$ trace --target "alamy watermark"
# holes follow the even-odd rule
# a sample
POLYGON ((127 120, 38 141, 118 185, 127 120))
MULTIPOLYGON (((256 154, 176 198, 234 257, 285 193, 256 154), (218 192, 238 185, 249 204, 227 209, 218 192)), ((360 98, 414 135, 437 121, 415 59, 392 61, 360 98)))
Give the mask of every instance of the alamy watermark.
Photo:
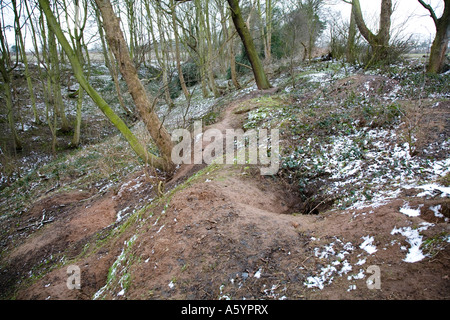
POLYGON ((202 164, 204 161, 207 165, 213 163, 220 164, 242 164, 261 165, 260 171, 262 175, 273 175, 278 172, 280 163, 279 153, 279 129, 273 129, 269 130, 265 129, 256 130, 252 129, 245 131, 241 129, 226 129, 224 133, 217 129, 208 129, 203 132, 202 121, 194 121, 193 139, 189 130, 185 129, 177 129, 172 132, 172 141, 177 142, 173 149, 171 154, 172 160, 175 164, 202 164))
POLYGON ((380 290, 381 288, 381 271, 380 267, 375 265, 372 265, 368 267, 367 272, 372 274, 366 281, 367 287, 368 289, 373 290, 375 289, 380 290))
POLYGON ((81 289, 81 271, 78 265, 69 265, 67 269, 67 275, 68 277, 66 283, 68 289, 71 290, 77 289, 81 289))

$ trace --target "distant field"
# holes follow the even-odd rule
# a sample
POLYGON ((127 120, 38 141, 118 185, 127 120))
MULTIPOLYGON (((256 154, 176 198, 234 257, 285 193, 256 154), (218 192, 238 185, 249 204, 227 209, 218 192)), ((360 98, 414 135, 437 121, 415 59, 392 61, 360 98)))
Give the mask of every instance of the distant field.
POLYGON ((427 53, 408 53, 410 54, 406 54, 404 55, 408 58, 428 58, 429 56, 429 54, 427 53))

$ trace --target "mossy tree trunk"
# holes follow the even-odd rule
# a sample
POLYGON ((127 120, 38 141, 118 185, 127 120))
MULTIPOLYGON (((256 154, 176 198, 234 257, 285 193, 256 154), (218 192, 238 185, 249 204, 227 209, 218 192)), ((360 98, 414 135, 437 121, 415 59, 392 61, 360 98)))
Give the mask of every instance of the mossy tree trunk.
POLYGON ((261 61, 259 57, 253 41, 252 37, 246 24, 242 16, 241 10, 239 4, 239 0, 227 0, 231 10, 231 14, 233 22, 246 50, 248 57, 250 61, 257 86, 261 90, 265 90, 271 88, 271 86, 266 75, 261 61))
POLYGON ((371 61, 373 63, 383 61, 387 58, 389 49, 391 22, 391 18, 393 11, 392 0, 381 0, 381 9, 379 26, 379 30, 377 34, 374 34, 367 26, 364 20, 362 13, 360 2, 359 0, 352 0, 352 13, 354 16, 356 24, 361 34, 371 46, 373 57, 371 61))
MULTIPOLYGON (((237 77, 236 66, 235 54, 234 45, 235 32, 233 29, 233 23, 230 16, 229 21, 230 19, 230 27, 228 28, 229 46, 228 45, 229 52, 230 68, 231 78, 234 86, 237 90, 241 89, 241 86, 239 82, 237 77)), ((226 22, 224 24, 226 27, 226 22)))
POLYGON ((348 63, 354 64, 356 61, 355 51, 356 41, 356 37, 357 33, 355 16, 352 9, 350 20, 350 23, 347 42, 346 55, 346 59, 348 63))
MULTIPOLYGON (((89 79, 90 69, 90 62, 88 50, 84 42, 84 32, 86 25, 88 13, 88 4, 86 1, 74 0, 75 12, 73 34, 70 29, 68 30, 74 51, 83 69, 87 62, 88 70, 87 80, 89 79), (83 53, 84 50, 86 53, 86 59, 83 53)), ((77 92, 78 96, 76 106, 76 117, 74 125, 74 132, 70 146, 74 148, 78 147, 80 145, 82 113, 81 111, 84 95, 84 89, 80 86, 77 92)), ((66 14, 66 18, 67 26, 71 24, 70 22, 66 0, 62 0, 63 8, 66 14)))
POLYGON ((120 27, 120 22, 114 12, 111 4, 109 0, 95 0, 103 19, 105 33, 107 41, 119 65, 120 71, 126 82, 130 93, 142 119, 159 150, 164 161, 166 161, 166 169, 170 170, 175 167, 171 160, 172 145, 171 137, 159 119, 156 113, 153 109, 153 105, 151 100, 144 87, 138 77, 136 69, 133 62, 130 57, 127 45, 120 27))
POLYGON ((127 116, 130 117, 134 114, 125 104, 121 91, 118 76, 117 64, 110 50, 105 41, 106 41, 104 36, 102 23, 99 11, 93 5, 93 9, 101 43, 105 64, 109 71, 114 83, 116 90, 118 100, 120 105, 127 116))
POLYGON ((53 100, 57 114, 61 120, 61 132, 68 132, 71 130, 70 125, 65 114, 65 109, 64 102, 62 98, 61 89, 61 74, 59 57, 58 53, 57 44, 53 30, 49 30, 48 37, 48 52, 50 65, 53 94, 53 100))

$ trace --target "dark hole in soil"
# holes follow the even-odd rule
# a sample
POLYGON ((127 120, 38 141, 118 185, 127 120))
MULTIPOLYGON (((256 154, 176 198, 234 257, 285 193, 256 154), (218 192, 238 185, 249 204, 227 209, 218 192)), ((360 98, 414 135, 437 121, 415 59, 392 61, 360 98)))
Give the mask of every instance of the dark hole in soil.
POLYGON ((283 213, 290 214, 316 215, 331 208, 334 203, 335 199, 323 194, 323 188, 326 184, 326 180, 321 179, 317 179, 302 189, 298 188, 298 184, 294 183, 289 184, 289 188, 285 195, 285 200, 289 209, 283 213))

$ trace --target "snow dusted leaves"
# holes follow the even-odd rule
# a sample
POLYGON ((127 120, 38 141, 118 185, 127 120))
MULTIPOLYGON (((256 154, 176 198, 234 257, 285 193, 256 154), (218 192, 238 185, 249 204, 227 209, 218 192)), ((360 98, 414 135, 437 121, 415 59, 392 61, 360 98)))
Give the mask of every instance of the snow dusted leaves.
MULTIPOLYGON (((420 232, 426 230, 430 227, 435 225, 431 223, 423 222, 419 225, 422 226, 414 229, 410 227, 396 228, 395 226, 390 235, 400 234, 406 238, 406 240, 410 245, 407 255, 403 261, 410 263, 414 263, 422 260, 427 256, 422 252, 421 247, 423 242, 423 238, 420 234, 420 232)), ((421 212, 420 209, 423 205, 419 205, 418 209, 411 208, 407 202, 398 210, 402 213, 410 217, 419 217, 421 212)), ((442 205, 439 205, 434 207, 430 207, 430 210, 433 211, 436 217, 445 217, 439 213, 442 205)), ((406 251, 406 246, 402 248, 406 251)))
POLYGON ((287 156, 282 159, 282 166, 292 171, 297 169, 297 174, 302 174, 302 181, 307 184, 318 176, 328 175, 328 182, 322 191, 329 197, 338 196, 335 206, 343 209, 348 208, 357 209, 380 206, 399 196, 404 189, 414 188, 423 190, 417 197, 434 196, 448 197, 450 193, 450 188, 433 183, 422 184, 426 181, 435 181, 449 173, 450 158, 439 160, 431 156, 438 150, 450 150, 450 144, 445 141, 441 143, 431 145, 426 149, 427 157, 423 158, 411 155, 409 143, 399 143, 403 138, 399 135, 400 125, 389 129, 381 128, 358 128, 356 121, 351 127, 350 133, 340 133, 319 139, 312 137, 305 140, 299 140, 297 146, 287 156))
POLYGON ((415 188, 421 189, 425 190, 416 196, 421 197, 430 196, 434 196, 434 193, 439 192, 441 193, 441 197, 449 197, 450 195, 450 187, 445 187, 435 184, 425 184, 427 185, 417 186, 415 188))
POLYGON ((335 276, 341 277, 345 274, 347 274, 353 270, 352 266, 349 261, 345 258, 351 254, 355 249, 351 242, 343 243, 340 239, 336 238, 335 241, 325 245, 323 247, 314 249, 314 255, 321 260, 335 260, 321 268, 317 274, 309 276, 303 284, 308 288, 318 288, 321 290, 327 285, 331 284, 335 276))

